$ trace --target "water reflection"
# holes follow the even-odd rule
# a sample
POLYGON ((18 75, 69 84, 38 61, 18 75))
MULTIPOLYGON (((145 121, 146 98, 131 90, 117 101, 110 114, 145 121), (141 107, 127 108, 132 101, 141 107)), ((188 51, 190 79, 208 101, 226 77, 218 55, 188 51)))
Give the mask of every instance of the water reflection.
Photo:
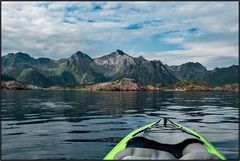
POLYGON ((161 116, 167 117, 172 119, 196 130, 206 137, 221 151, 229 158, 235 159, 239 156, 237 155, 238 131, 238 119, 237 96, 237 92, 199 92, 195 93, 189 92, 99 92, 77 91, 2 91, 2 135, 3 159, 102 159, 107 152, 124 136, 137 127, 156 121, 161 116))

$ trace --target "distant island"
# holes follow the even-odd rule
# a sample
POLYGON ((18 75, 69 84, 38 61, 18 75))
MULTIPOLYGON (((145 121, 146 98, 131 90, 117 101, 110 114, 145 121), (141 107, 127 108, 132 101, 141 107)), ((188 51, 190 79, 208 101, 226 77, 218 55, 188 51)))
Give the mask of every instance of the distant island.
POLYGON ((101 88, 109 89, 107 88, 116 88, 116 90, 121 90, 121 83, 125 82, 126 78, 131 80, 132 86, 126 89, 136 88, 138 90, 187 90, 197 90, 218 89, 220 90, 235 87, 238 82, 238 75, 239 65, 233 65, 229 67, 220 68, 216 68, 213 70, 207 70, 204 66, 197 62, 190 62, 177 66, 171 66, 164 64, 159 60, 146 60, 143 56, 133 57, 118 49, 110 54, 96 58, 91 58, 86 54, 79 51, 73 54, 68 58, 62 58, 58 60, 55 60, 47 58, 39 58, 35 59, 28 54, 20 52, 12 53, 2 56, 2 73, 1 77, 2 83, 2 88, 11 89, 82 89, 88 86, 93 90, 101 90, 101 88), (139 85, 135 87, 134 82, 139 85), (196 82, 202 82, 199 84, 196 82), (202 84, 204 82, 207 84, 202 84))
POLYGON ((107 82, 89 85, 85 84, 86 85, 76 86, 53 86, 46 88, 39 87, 32 85, 27 85, 19 82, 13 81, 2 81, 1 83, 2 89, 15 90, 78 90, 99 91, 238 91, 239 89, 239 85, 237 84, 228 84, 224 85, 224 86, 211 88, 206 82, 202 82, 194 80, 195 81, 189 80, 181 80, 177 82, 173 85, 161 85, 155 86, 151 85, 143 86, 139 85, 134 79, 126 78, 122 78, 124 79, 114 81, 112 82, 107 82))
POLYGON ((181 80, 177 82, 173 85, 164 85, 154 86, 150 85, 144 86, 140 86, 135 80, 127 78, 123 78, 123 79, 112 82, 101 83, 93 85, 87 86, 84 88, 91 91, 238 91, 239 87, 238 84, 230 84, 219 87, 212 88, 205 82, 186 80, 181 80))

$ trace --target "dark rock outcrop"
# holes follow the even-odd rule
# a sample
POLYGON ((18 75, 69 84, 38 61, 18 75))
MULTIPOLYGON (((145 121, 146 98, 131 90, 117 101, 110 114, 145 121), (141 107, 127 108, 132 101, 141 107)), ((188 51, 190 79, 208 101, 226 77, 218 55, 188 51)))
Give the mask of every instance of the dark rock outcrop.
POLYGON ((141 90, 150 91, 158 91, 161 89, 158 87, 156 87, 149 85, 145 87, 141 87, 134 79, 126 78, 122 78, 124 79, 113 81, 114 82, 109 82, 101 83, 93 85, 87 87, 88 90, 93 91, 143 91, 141 90))
POLYGON ((182 81, 178 81, 173 87, 174 87, 174 91, 210 91, 211 89, 207 83, 206 82, 202 82, 194 80, 195 81, 187 80, 180 80, 182 81))
POLYGON ((91 86, 88 86, 87 89, 89 89, 91 91, 137 91, 141 90, 140 86, 137 84, 135 80, 127 78, 123 78, 122 80, 117 80, 113 82, 109 82, 96 84, 91 86))
POLYGON ((239 91, 239 84, 226 84, 220 87, 216 87, 212 89, 215 91, 239 91))
POLYGON ((32 85, 27 85, 19 82, 13 81, 1 81, 1 87, 2 89, 15 90, 32 90, 43 89, 43 88, 32 85))
POLYGON ((151 85, 148 85, 144 87, 144 90, 147 91, 160 91, 160 87, 156 87, 151 85))

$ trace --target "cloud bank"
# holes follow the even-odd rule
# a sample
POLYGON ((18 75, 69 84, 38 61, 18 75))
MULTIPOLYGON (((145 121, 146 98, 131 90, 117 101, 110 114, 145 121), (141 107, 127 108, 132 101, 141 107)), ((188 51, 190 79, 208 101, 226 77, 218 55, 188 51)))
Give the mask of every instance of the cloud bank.
POLYGON ((238 64, 238 18, 238 2, 2 2, 2 54, 20 51, 28 53, 34 57, 49 57, 55 59, 66 57, 79 50, 86 53, 92 57, 97 57, 108 54, 113 51, 120 49, 133 56, 137 56, 141 55, 150 60, 157 59, 169 65, 178 65, 190 61, 195 62, 199 62, 204 65, 209 69, 216 67, 229 66, 233 64, 238 64))

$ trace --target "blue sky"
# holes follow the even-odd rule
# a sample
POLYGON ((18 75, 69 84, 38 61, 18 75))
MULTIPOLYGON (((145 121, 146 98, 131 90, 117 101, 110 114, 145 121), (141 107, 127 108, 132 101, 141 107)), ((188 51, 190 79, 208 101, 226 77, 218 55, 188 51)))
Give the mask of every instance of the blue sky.
POLYGON ((69 56, 79 50, 94 58, 111 53, 117 49, 120 49, 132 56, 137 56, 142 55, 147 59, 152 60, 157 59, 168 65, 178 65, 188 62, 199 62, 210 69, 238 64, 238 3, 236 2, 2 2, 2 54, 4 55, 10 52, 15 52, 20 51, 28 53, 34 57, 47 57, 57 59, 69 56))

